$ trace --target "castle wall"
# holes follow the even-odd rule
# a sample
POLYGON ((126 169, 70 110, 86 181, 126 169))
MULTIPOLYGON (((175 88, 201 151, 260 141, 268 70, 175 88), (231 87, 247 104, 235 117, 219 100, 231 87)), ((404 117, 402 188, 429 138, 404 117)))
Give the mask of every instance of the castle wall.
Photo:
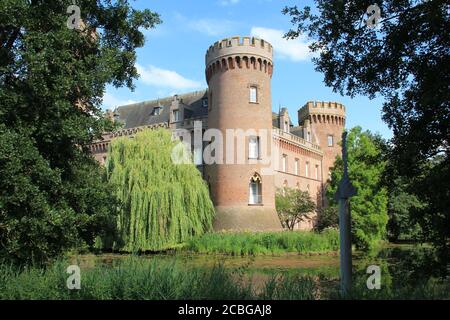
MULTIPOLYGON (((323 192, 322 187, 322 152, 309 150, 302 145, 294 144, 291 140, 281 141, 278 140, 277 146, 278 146, 279 159, 274 178, 275 187, 280 189, 284 187, 292 188, 296 188, 303 191, 307 191, 318 208, 322 206, 323 200, 322 196, 323 192), (283 157, 286 156, 286 165, 283 169, 283 157), (296 160, 298 161, 296 169, 296 160), (308 169, 305 167, 308 163, 308 169)), ((317 213, 311 213, 308 217, 296 225, 295 229, 302 230, 309 230, 313 229, 317 221, 317 213)))

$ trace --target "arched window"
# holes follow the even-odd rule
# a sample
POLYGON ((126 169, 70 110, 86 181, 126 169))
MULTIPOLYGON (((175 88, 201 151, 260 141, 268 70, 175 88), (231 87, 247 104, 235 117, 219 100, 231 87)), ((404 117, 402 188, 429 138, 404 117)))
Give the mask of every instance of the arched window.
POLYGON ((256 204, 262 204, 262 189, 261 178, 258 173, 256 173, 251 177, 249 185, 249 204, 253 205, 256 204))

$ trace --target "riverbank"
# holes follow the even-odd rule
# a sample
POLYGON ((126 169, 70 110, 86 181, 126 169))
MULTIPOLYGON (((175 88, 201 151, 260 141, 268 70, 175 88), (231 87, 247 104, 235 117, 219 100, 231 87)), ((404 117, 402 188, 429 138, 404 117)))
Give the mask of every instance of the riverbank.
MULTIPOLYGON (((187 263, 177 255, 163 256, 129 256, 110 260, 107 264, 99 260, 91 261, 92 265, 80 264, 81 280, 79 290, 68 290, 67 285, 67 266, 78 261, 59 260, 46 268, 28 268, 19 270, 5 265, 0 265, 0 299, 98 299, 102 300, 119 299, 155 300, 178 299, 293 299, 297 300, 310 299, 342 299, 338 289, 338 268, 329 273, 319 269, 309 273, 294 272, 305 266, 293 266, 290 273, 282 270, 284 262, 278 261, 280 265, 272 264, 268 273, 262 273, 251 267, 254 259, 258 257, 229 257, 230 260, 241 260, 241 265, 230 265, 215 259, 212 264, 200 263, 187 263)), ((360 299, 449 299, 450 286, 447 280, 429 276, 421 278, 414 274, 415 270, 408 268, 410 264, 400 265, 396 263, 390 264, 392 256, 387 256, 383 261, 376 258, 363 261, 356 261, 354 271, 354 285, 351 296, 345 298, 360 299), (375 263, 380 266, 382 270, 381 290, 368 290, 366 285, 367 275, 365 271, 366 265, 375 263)), ((308 257, 298 256, 300 260, 308 257)))
POLYGON ((287 231, 281 232, 249 232, 229 233, 225 232, 221 233, 209 233, 202 236, 194 238, 186 242, 178 251, 185 251, 193 253, 210 254, 221 254, 237 256, 258 255, 277 255, 293 253, 298 254, 316 254, 337 252, 339 249, 339 235, 337 230, 327 230, 321 233, 296 231, 292 232, 287 231))

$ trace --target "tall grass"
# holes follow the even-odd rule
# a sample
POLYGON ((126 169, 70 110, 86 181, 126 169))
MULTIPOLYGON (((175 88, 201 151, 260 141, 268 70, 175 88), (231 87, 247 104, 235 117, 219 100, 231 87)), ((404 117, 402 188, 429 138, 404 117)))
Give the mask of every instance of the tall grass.
MULTIPOLYGON (((65 271, 68 264, 61 261, 45 269, 28 268, 20 271, 4 265, 0 265, 0 299, 62 299, 93 299, 106 300, 115 299, 126 300, 130 299, 145 300, 200 299, 236 299, 285 298, 287 290, 286 285, 279 285, 275 278, 269 280, 262 290, 256 291, 251 282, 239 271, 227 271, 222 264, 218 264, 211 268, 192 268, 187 272, 186 267, 174 260, 170 262, 165 261, 130 258, 112 266, 103 265, 81 270, 81 290, 69 290, 66 286, 66 280, 68 276, 65 271)), ((312 283, 309 277, 300 280, 300 282, 312 283)), ((301 293, 304 298, 313 298, 312 295, 301 293)), ((311 286, 307 284, 303 287, 311 286)))
POLYGON ((297 253, 301 254, 314 253, 322 253, 336 251, 339 249, 339 243, 338 232, 335 230, 327 230, 321 233, 305 232, 276 232, 254 233, 249 232, 233 233, 210 233, 192 239, 187 242, 183 249, 196 253, 223 254, 239 256, 250 255, 274 255, 288 253, 297 253))
POLYGON ((436 280, 428 281, 416 287, 405 285, 401 287, 387 287, 380 290, 369 290, 364 286, 366 277, 357 277, 351 297, 343 297, 339 295, 337 279, 331 279, 320 276, 278 275, 270 277, 260 286, 254 285, 250 275, 243 270, 228 270, 220 263, 211 268, 188 268, 177 260, 165 261, 156 259, 150 260, 135 257, 119 261, 112 265, 95 265, 88 268, 81 267, 81 290, 67 290, 66 283, 68 275, 65 271, 69 262, 59 261, 45 269, 29 268, 19 270, 5 265, 0 265, 0 299, 98 299, 102 300, 117 299, 158 300, 175 299, 215 299, 219 300, 232 299, 331 299, 449 299, 450 285, 436 280))

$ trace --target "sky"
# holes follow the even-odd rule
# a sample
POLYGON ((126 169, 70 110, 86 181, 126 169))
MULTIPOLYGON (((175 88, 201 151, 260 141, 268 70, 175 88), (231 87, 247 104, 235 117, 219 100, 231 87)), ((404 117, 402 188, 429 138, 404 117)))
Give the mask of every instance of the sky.
POLYGON ((231 36, 254 36, 264 39, 274 46, 274 72, 272 80, 272 101, 273 111, 277 112, 280 106, 288 108, 293 123, 297 125, 297 110, 308 101, 335 101, 345 104, 347 112, 347 129, 359 125, 364 129, 379 133, 387 139, 392 137, 392 132, 381 119, 382 97, 371 100, 363 96, 358 96, 352 99, 333 92, 331 88, 325 86, 323 74, 315 72, 308 46, 309 41, 305 36, 295 40, 286 40, 281 37, 291 28, 290 18, 280 13, 284 6, 296 5, 301 6, 305 4, 313 5, 312 1, 266 0, 138 0, 131 3, 137 9, 149 9, 160 14, 163 23, 150 30, 144 30, 146 41, 144 47, 138 49, 136 67, 141 77, 135 81, 136 88, 133 92, 126 88, 115 89, 112 85, 107 87, 103 101, 103 109, 113 109, 117 106, 200 90, 207 88, 204 71, 205 67, 205 53, 209 46, 215 42, 231 36))

